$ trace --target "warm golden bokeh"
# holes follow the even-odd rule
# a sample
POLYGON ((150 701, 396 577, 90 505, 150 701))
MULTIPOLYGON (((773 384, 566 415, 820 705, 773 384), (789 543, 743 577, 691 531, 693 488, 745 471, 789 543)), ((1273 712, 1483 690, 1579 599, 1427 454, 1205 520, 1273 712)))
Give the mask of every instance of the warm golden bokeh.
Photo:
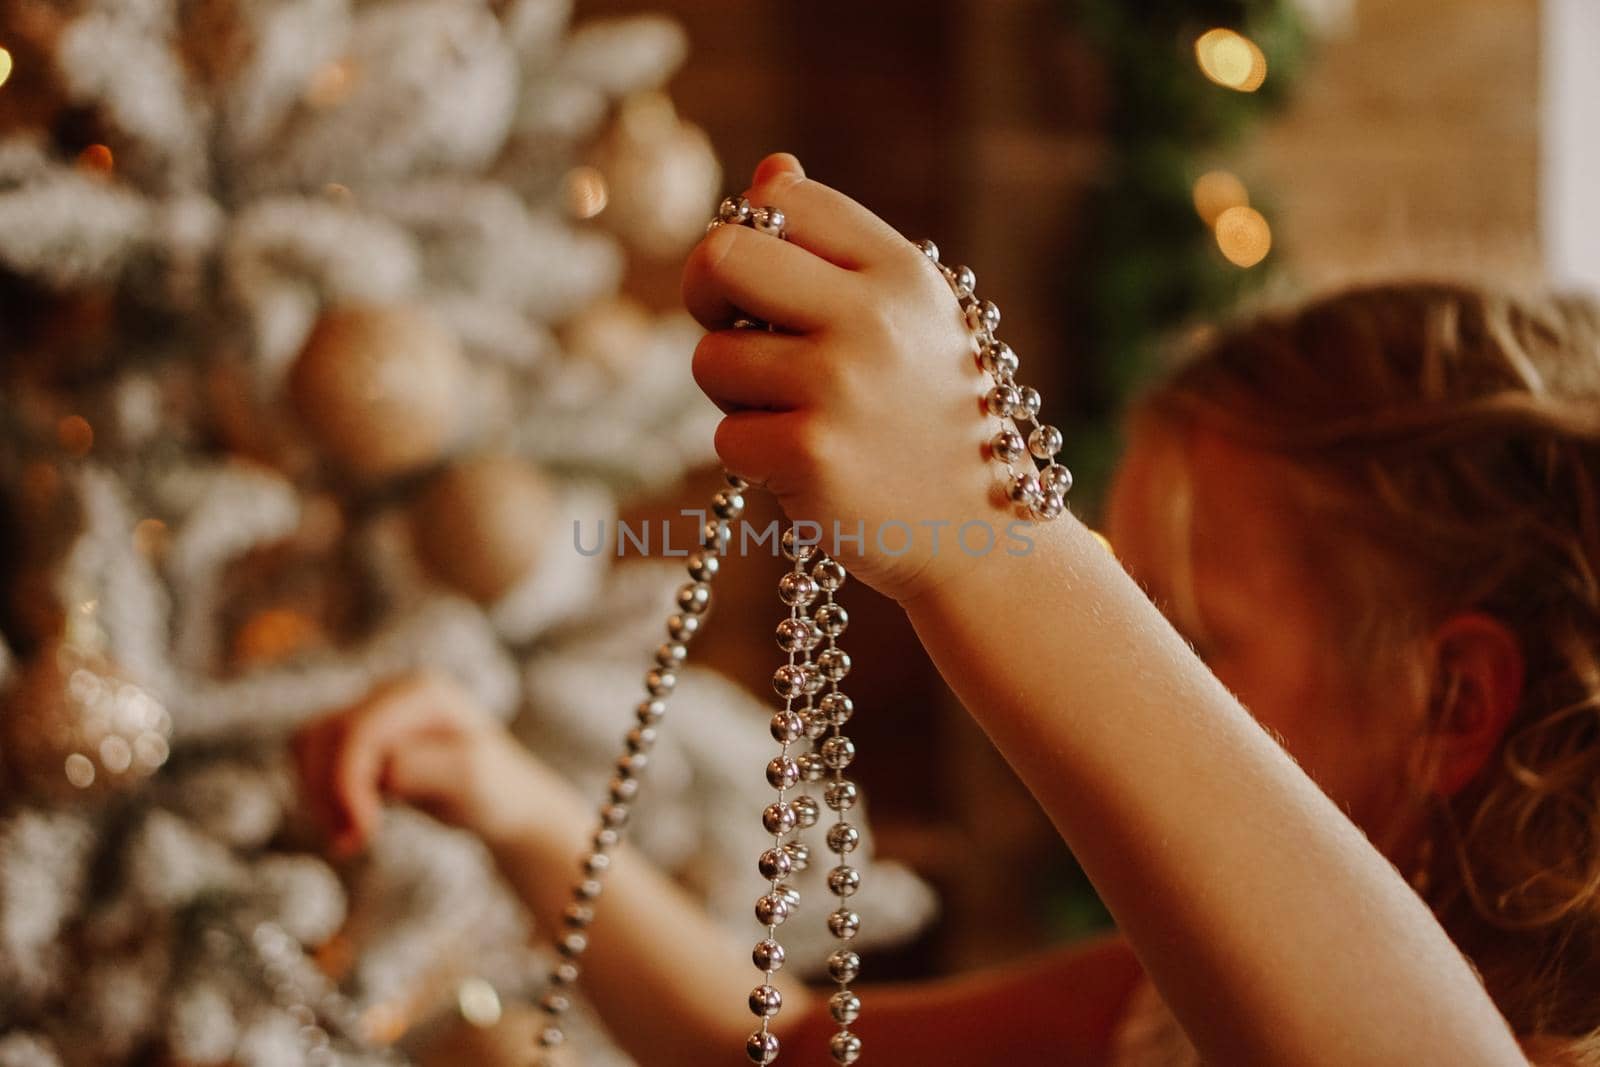
POLYGON ((1247 206, 1237 206, 1224 211, 1216 220, 1215 233, 1217 244, 1223 255, 1232 263, 1243 268, 1255 266, 1265 258, 1271 247, 1271 231, 1266 219, 1256 210, 1247 206))
POLYGON ((1221 214, 1231 208, 1250 204, 1248 192, 1242 181, 1233 173, 1223 170, 1213 170, 1201 175, 1196 181, 1193 188, 1193 200, 1197 213, 1209 225, 1213 225, 1221 214))
POLYGON ((1207 78, 1219 85, 1243 92, 1253 92, 1263 84, 1267 73, 1266 59, 1260 48, 1250 38, 1230 29, 1219 28, 1206 31, 1195 41, 1195 52, 1200 68, 1207 78))

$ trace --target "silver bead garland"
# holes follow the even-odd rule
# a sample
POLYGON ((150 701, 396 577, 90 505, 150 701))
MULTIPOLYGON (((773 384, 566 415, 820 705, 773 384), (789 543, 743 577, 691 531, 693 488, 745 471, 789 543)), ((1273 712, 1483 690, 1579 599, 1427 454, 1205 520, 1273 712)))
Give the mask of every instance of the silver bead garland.
MULTIPOLYGON (((770 886, 755 902, 755 917, 766 930, 751 953, 761 979, 748 996, 749 1009, 760 1021, 747 1040, 746 1053, 752 1063, 771 1064, 781 1049, 769 1027, 784 1003, 772 980, 787 960, 777 931, 799 907, 799 893, 784 880, 809 866, 811 850, 800 834, 820 821, 821 807, 805 786, 823 782, 823 802, 835 815, 823 838, 835 861, 825 880, 838 905, 826 916, 827 929, 842 945, 827 956, 827 971, 837 987, 827 1002, 837 1028, 828 1045, 834 1062, 847 1065, 859 1060, 863 1042, 850 1028, 861 1015, 861 998, 851 987, 861 972, 861 956, 848 946, 860 932, 861 917, 850 905, 863 880, 853 858, 861 833, 846 817, 860 800, 859 786, 845 775, 857 752, 843 729, 855 708, 839 685, 851 668, 851 658, 836 641, 848 626, 848 613, 834 599, 847 578, 846 568, 789 526, 779 541, 792 566, 779 580, 779 599, 790 611, 776 628, 777 644, 789 659, 773 673, 772 685, 784 704, 771 716, 770 731, 780 748, 765 770, 777 797, 760 815, 773 843, 758 856, 757 869, 770 886), (810 742, 807 751, 792 754, 795 747, 810 742)), ((678 612, 667 619, 667 635, 644 679, 647 698, 640 703, 600 811, 600 820, 563 919, 567 932, 555 944, 559 955, 541 1004, 546 1020, 537 1042, 546 1051, 564 1043, 561 1019, 570 1006, 568 991, 576 982, 612 850, 620 843, 660 723, 693 639, 711 606, 711 586, 727 550, 732 524, 743 516, 747 481, 729 472, 701 530, 698 549, 687 560, 690 581, 676 592, 678 612)), ((959 301, 973 335, 977 362, 995 380, 985 399, 987 411, 1003 423, 989 443, 990 456, 1008 467, 1007 492, 1021 514, 1038 522, 1062 515, 1073 475, 1055 459, 1062 443, 1059 429, 1039 422, 1040 394, 1015 382, 1018 358, 996 335, 1001 313, 991 301, 979 301, 971 268, 943 266, 931 240, 916 245, 941 272, 959 301), (1046 464, 1018 472, 1013 465, 1026 455, 1046 464), (1032 426, 1025 439, 1016 423, 1032 426)), ((777 207, 753 207, 744 197, 729 197, 708 226, 741 225, 786 240, 786 217, 777 207)), ((740 318, 735 328, 769 328, 755 319, 740 318)))

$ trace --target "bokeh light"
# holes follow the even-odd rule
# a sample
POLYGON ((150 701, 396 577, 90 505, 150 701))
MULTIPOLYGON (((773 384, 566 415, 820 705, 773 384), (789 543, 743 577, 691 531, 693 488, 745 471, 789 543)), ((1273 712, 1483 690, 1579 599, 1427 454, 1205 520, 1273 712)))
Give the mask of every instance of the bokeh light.
POLYGON ((166 523, 156 518, 145 518, 137 523, 133 530, 133 542, 136 550, 148 558, 159 558, 164 552, 169 542, 169 531, 166 523))
POLYGON ((114 170, 115 164, 114 156, 111 149, 107 145, 95 143, 86 147, 77 155, 77 164, 82 169, 101 174, 109 174, 114 170))
POLYGON ((0 86, 3 86, 10 76, 13 66, 13 62, 11 54, 4 48, 0 46, 0 86))
POLYGON ((609 200, 609 190, 604 176, 593 166, 580 166, 567 173, 564 184, 564 200, 569 211, 575 218, 586 219, 595 217, 604 210, 609 200))
POLYGON ((1201 71, 1214 83, 1243 92, 1254 92, 1263 84, 1267 73, 1267 65, 1264 53, 1251 39, 1233 30, 1217 27, 1202 34, 1195 42, 1195 53, 1201 71))
POLYGON ((1248 206, 1249 200, 1248 192, 1242 181, 1235 175, 1225 170, 1213 170, 1201 175, 1196 181, 1193 188, 1193 199, 1197 213, 1209 225, 1213 225, 1221 214, 1231 208, 1239 206, 1248 206))
POLYGON ((79 415, 69 415, 58 421, 57 428, 57 437, 60 444, 68 453, 78 457, 86 456, 94 445, 94 432, 88 421, 79 415))
POLYGON ((1256 265, 1266 257, 1271 247, 1271 231, 1266 219, 1256 210, 1247 206, 1236 206, 1226 210, 1217 218, 1214 229, 1217 244, 1223 255, 1236 266, 1247 268, 1256 265))
POLYGON ((322 65, 312 76, 304 92, 304 101, 312 107, 325 108, 336 105, 346 97, 353 86, 355 72, 353 64, 347 60, 335 60, 322 65))

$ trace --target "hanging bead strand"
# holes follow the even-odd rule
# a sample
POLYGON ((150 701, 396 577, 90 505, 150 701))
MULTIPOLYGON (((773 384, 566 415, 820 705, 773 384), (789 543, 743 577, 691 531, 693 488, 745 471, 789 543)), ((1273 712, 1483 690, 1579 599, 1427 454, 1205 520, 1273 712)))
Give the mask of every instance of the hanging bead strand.
POLYGON ((555 945, 560 959, 548 977, 548 989, 539 1003, 545 1019, 537 1040, 541 1050, 548 1051, 565 1043, 562 1019, 571 1006, 570 991, 580 975, 580 958, 588 946, 588 933, 614 850, 621 840, 669 699, 677 684, 677 673, 687 658, 689 643, 700 630, 711 607, 711 589, 732 533, 730 524, 744 515, 746 481, 729 473, 724 487, 712 497, 710 509, 699 533, 699 547, 687 560, 688 581, 676 591, 677 612, 666 621, 667 640, 656 649, 653 665, 644 676, 645 698, 635 708, 635 724, 625 736, 624 751, 616 762, 590 848, 580 861, 582 875, 563 914, 564 932, 555 945))

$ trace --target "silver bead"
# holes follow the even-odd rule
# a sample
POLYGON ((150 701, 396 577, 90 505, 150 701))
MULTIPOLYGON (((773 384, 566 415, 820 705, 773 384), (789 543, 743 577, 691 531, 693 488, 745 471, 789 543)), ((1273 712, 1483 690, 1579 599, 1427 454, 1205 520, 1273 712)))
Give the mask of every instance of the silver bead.
POLYGON ((604 873, 609 868, 611 860, 610 856, 603 852, 590 852, 584 856, 581 865, 584 873, 590 876, 598 876, 604 873))
POLYGON ((820 808, 815 799, 808 795, 802 794, 789 802, 795 823, 799 828, 808 828, 814 826, 820 816, 820 808))
POLYGON ((771 848, 762 852, 758 860, 758 870, 763 878, 772 881, 788 876, 793 870, 792 860, 786 851, 781 848, 771 848))
POLYGON ((1064 496, 1069 492, 1073 484, 1073 475, 1068 468, 1058 463, 1052 463, 1041 471, 1039 475, 1042 489, 1064 496))
POLYGON ((829 999, 829 1007, 830 1013, 835 1021, 842 1025, 848 1025, 854 1022, 859 1017, 861 1009, 861 1001, 857 994, 849 990, 841 990, 834 993, 829 999))
POLYGON ((718 207, 717 218, 721 221, 727 223, 742 224, 749 219, 751 212, 750 204, 746 198, 730 196, 724 199, 718 207))
POLYGON ((836 637, 841 635, 848 626, 849 618, 847 611, 840 605, 835 603, 824 603, 815 610, 813 618, 817 626, 825 636, 836 637))
POLYGON ((758 1064, 771 1064, 777 1059, 779 1052, 779 1043, 777 1037, 770 1033, 762 1031, 755 1031, 747 1040, 746 1053, 751 1062, 758 1064))
POLYGON ((681 643, 675 642, 667 642, 659 646, 655 655, 655 660, 658 666, 667 669, 673 669, 681 666, 684 662, 688 653, 687 647, 681 643))
POLYGON ((546 1014, 559 1015, 570 1009, 571 999, 563 993, 553 991, 546 994, 540 1001, 541 1008, 546 1014))
POLYGON ((862 1048, 861 1039, 854 1033, 846 1030, 842 1030, 833 1034, 830 1039, 830 1053, 837 1064, 845 1065, 853 1064, 859 1059, 862 1048))
POLYGON ((845 948, 841 948, 830 953, 827 959, 827 968, 831 978, 839 983, 851 983, 860 975, 861 959, 855 951, 845 948))
POLYGON ((817 582, 804 572, 792 571, 784 574, 779 581, 779 598, 786 606, 807 606, 815 599, 819 591, 817 582))
POLYGON ((975 332, 986 333, 991 333, 998 328, 1000 317, 999 308, 991 301, 984 301, 980 303, 974 303, 965 308, 965 317, 968 328, 975 332))
POLYGON ((630 729, 625 736, 625 746, 630 753, 644 753, 651 749, 657 740, 657 732, 652 726, 637 726, 630 729))
POLYGON ((847 780, 841 780, 830 783, 826 788, 824 794, 824 800, 828 807, 837 812, 843 812, 852 809, 859 800, 859 790, 854 782, 847 780))
POLYGON ((563 957, 571 958, 581 955, 586 949, 588 945, 587 936, 582 932, 574 931, 561 938, 557 943, 557 950, 563 957))
POLYGON ((1014 375, 1019 365, 1018 357, 1009 345, 1001 340, 982 346, 980 350, 980 359, 983 369, 1001 379, 1006 379, 1014 375))
POLYGON ((985 405, 988 412, 992 415, 1004 418, 1010 416, 1019 399, 1017 389, 1011 385, 1001 384, 990 389, 985 398, 985 405))
POLYGON ((686 643, 698 633, 702 622, 700 616, 681 614, 671 615, 667 622, 667 630, 669 635, 673 640, 686 643))
POLYGON ((616 829, 608 827, 600 827, 594 834, 592 840, 592 847, 597 852, 605 852, 617 846, 620 842, 620 834, 616 829))
POLYGON ((846 581, 847 573, 843 565, 833 558, 825 558, 818 561, 813 565, 811 573, 813 578, 821 589, 825 591, 835 591, 841 588, 846 581))
POLYGON ((1024 454, 1026 445, 1020 434, 1010 427, 1006 427, 996 434, 990 443, 991 451, 995 458, 1008 464, 1014 462, 1024 454))
POLYGON ((849 766, 856 754, 855 746, 850 738, 841 735, 827 738, 823 743, 821 751, 822 758, 827 767, 834 770, 841 770, 849 766))
POLYGON ((580 900, 593 900, 599 897, 603 889, 603 883, 593 878, 586 878, 578 883, 574 890, 574 895, 580 900))
POLYGON ((789 905, 783 897, 775 894, 766 894, 757 899, 754 911, 756 917, 761 924, 767 926, 774 926, 781 925, 789 916, 789 905))
POLYGON ((786 954, 782 945, 775 940, 769 938, 762 940, 756 944, 752 952, 752 959, 755 966, 763 972, 772 972, 781 968, 785 960, 786 954))
POLYGON ((776 236, 781 235, 786 222, 786 217, 781 209, 771 206, 755 207, 751 214, 751 221, 755 229, 765 234, 776 236))
POLYGON ((1008 485, 1008 495, 1011 501, 1026 508, 1031 508, 1034 502, 1039 496, 1041 492, 1037 476, 1030 472, 1019 472, 1013 474, 1008 485))
POLYGON ((704 614, 710 605, 711 591, 709 585, 698 581, 685 584, 677 591, 677 603, 681 611, 689 614, 698 615, 704 614))
POLYGON ((792 711, 780 710, 772 716, 769 726, 770 732, 774 739, 782 744, 789 744, 799 739, 804 729, 804 725, 800 715, 792 711))
POLYGON ((781 883, 774 887, 774 892, 783 899, 790 909, 791 914, 798 910, 801 900, 798 890, 787 884, 781 883))
POLYGON ((719 518, 726 520, 734 520, 741 517, 745 508, 745 501, 743 495, 739 492, 730 488, 715 494, 712 498, 712 512, 719 518))
POLYGON ((609 784, 609 795, 611 802, 620 804, 630 802, 637 796, 639 785, 637 778, 613 777, 609 784))
POLYGON ((815 741, 823 737, 829 732, 831 725, 825 717, 816 711, 802 717, 806 722, 805 733, 808 739, 815 741))
POLYGON ((810 847, 802 841, 789 841, 782 846, 783 852, 788 855, 793 871, 800 872, 808 869, 810 858, 810 847))
POLYGON ((830 870, 827 879, 830 891, 840 897, 849 897, 858 891, 861 881, 859 872, 856 868, 846 865, 839 865, 830 870))
POLYGON ((831 724, 842 725, 850 720, 854 710, 852 698, 841 692, 833 692, 823 696, 818 703, 818 710, 822 719, 831 724))
POLYGON ((1065 509, 1065 501, 1061 495, 1050 491, 1041 492, 1039 499, 1032 506, 1032 515, 1039 520, 1048 521, 1058 517, 1065 509))
POLYGON ((772 683, 778 696, 787 700, 801 696, 804 692, 807 671, 801 666, 796 664, 784 664, 774 672, 772 683))
POLYGON ((729 472, 724 472, 724 482, 730 487, 737 490, 742 491, 748 488, 750 483, 740 476, 729 472))
POLYGON ((626 804, 608 803, 601 807, 600 812, 602 823, 607 827, 618 829, 626 825, 630 815, 630 810, 626 804))
POLYGON ((958 265, 951 268, 950 283, 953 290, 960 299, 972 296, 976 285, 976 277, 971 268, 964 265, 958 265))
POLYGON ((779 835, 787 833, 795 828, 796 820, 795 814, 791 807, 788 803, 773 803, 764 809, 762 815, 762 823, 767 832, 775 835, 779 835))
POLYGON ((648 765, 649 758, 647 754, 641 753, 628 753, 619 757, 614 766, 618 777, 624 779, 637 778, 648 765))
POLYGON ((844 855, 856 850, 860 839, 859 831, 852 825, 841 821, 828 828, 826 838, 829 849, 838 855, 844 855))
POLYGON ((563 917, 565 925, 571 928, 580 929, 588 926, 593 921, 595 914, 594 908, 586 904, 575 902, 567 905, 564 910, 563 917))
POLYGON ((800 774, 799 768, 795 760, 781 755, 768 762, 765 773, 767 782, 774 788, 782 790, 790 788, 799 782, 800 774))
POLYGON ((782 995, 778 989, 768 984, 763 984, 754 988, 749 995, 748 1001, 751 1012, 759 1017, 771 1017, 778 1014, 782 1006, 782 995))
POLYGON ((708 583, 717 575, 720 568, 720 560, 716 555, 704 550, 698 550, 690 555, 687 564, 687 569, 690 576, 695 582, 708 583))
POLYGON ((731 529, 728 524, 714 519, 708 519, 701 527, 699 543, 701 547, 719 554, 725 551, 731 537, 731 529))
POLYGON ((813 752, 806 752, 796 759, 800 767, 802 776, 805 781, 812 782, 821 780, 827 774, 827 768, 819 753, 813 752))
POLYGON ((817 552, 817 544, 809 540, 804 540, 798 537, 796 528, 791 526, 783 532, 780 539, 781 549, 786 558, 804 563, 810 561, 817 552))
POLYGON ((552 1026, 542 1029, 539 1038, 539 1045, 544 1048, 552 1048, 559 1047, 564 1039, 564 1033, 557 1027, 552 1026))
POLYGON ((641 702, 636 708, 635 713, 636 720, 643 725, 653 725, 659 722, 663 718, 666 708, 666 702, 657 698, 641 702))
POLYGON ((669 670, 655 669, 647 673, 645 680, 645 686, 650 695, 656 697, 662 697, 670 694, 675 687, 677 679, 675 673, 669 670))
POLYGON ((840 940, 851 940, 859 933, 860 925, 860 915, 849 908, 840 908, 829 914, 827 922, 830 933, 840 940))
POLYGON ((784 618, 778 623, 775 631, 776 641, 779 649, 785 652, 797 652, 805 649, 809 629, 804 618, 784 618))
POLYGON ((1027 386, 1019 387, 1019 401, 1012 417, 1036 423, 1042 402, 1042 398, 1037 389, 1027 386))
POLYGON ((550 975, 551 982, 558 986, 569 987, 576 983, 580 973, 580 967, 573 961, 563 961, 555 966, 550 975))
POLYGON ((1060 450, 1063 444, 1061 431, 1053 426, 1046 425, 1036 427, 1029 435, 1028 446, 1031 453, 1040 459, 1051 460, 1060 450))
POLYGON ((935 264, 939 263, 939 251, 936 244, 927 238, 916 242, 916 246, 920 252, 935 264))
POLYGON ((835 648, 830 648, 819 653, 816 662, 818 669, 825 678, 830 681, 840 681, 848 674, 852 664, 850 656, 843 649, 835 648))

